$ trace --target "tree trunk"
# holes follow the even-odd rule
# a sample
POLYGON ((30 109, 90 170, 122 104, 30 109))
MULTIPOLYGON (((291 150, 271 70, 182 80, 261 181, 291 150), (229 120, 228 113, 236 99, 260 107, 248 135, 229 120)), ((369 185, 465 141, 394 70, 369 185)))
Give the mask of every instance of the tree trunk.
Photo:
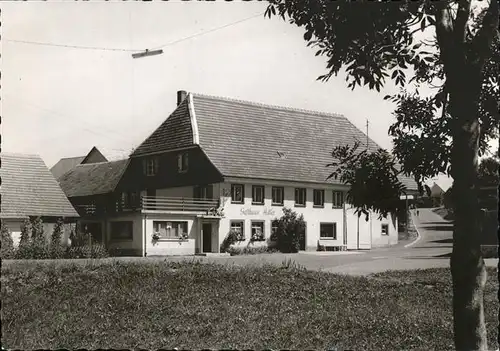
POLYGON ((487 277, 486 269, 480 248, 480 238, 481 218, 478 200, 477 177, 480 124, 478 118, 478 106, 477 101, 479 96, 480 82, 477 77, 462 71, 459 81, 455 81, 449 86, 455 88, 450 90, 450 112, 453 118, 452 174, 454 180, 453 191, 455 219, 454 223, 453 248, 451 259, 451 269, 453 284, 453 309, 455 344, 457 350, 487 350, 487 336, 484 318, 483 293, 487 277))

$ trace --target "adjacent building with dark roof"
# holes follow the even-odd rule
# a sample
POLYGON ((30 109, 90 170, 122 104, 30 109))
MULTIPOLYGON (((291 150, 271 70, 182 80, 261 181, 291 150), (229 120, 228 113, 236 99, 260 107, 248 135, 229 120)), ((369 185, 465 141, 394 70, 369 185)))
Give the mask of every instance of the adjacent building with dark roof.
MULTIPOLYGON (((135 255, 141 255, 141 244, 140 235, 136 237, 139 243, 135 243, 126 235, 116 235, 110 232, 111 228, 111 222, 122 218, 125 210, 139 209, 140 203, 140 198, 124 198, 128 193, 117 189, 127 167, 129 159, 112 161, 78 165, 60 177, 59 184, 67 196, 78 211, 81 217, 82 229, 91 234, 94 240, 103 243, 110 251, 120 248, 124 252, 135 255)), ((134 212, 126 212, 127 219, 136 219, 140 221, 142 217, 134 212)))
MULTIPOLYGON (((268 242, 275 227, 275 219, 281 216, 285 206, 305 215, 306 229, 300 244, 302 250, 333 249, 365 249, 397 243, 397 225, 395 215, 379 220, 378 215, 370 214, 369 222, 358 218, 344 201, 347 186, 334 179, 327 180, 332 170, 325 166, 332 162, 331 152, 335 146, 367 141, 367 137, 344 116, 261 104, 252 102, 188 93, 180 90, 177 94, 177 108, 130 156, 128 161, 111 162, 77 166, 60 178, 61 185, 76 206, 88 206, 95 209, 85 212, 84 221, 100 228, 103 239, 109 246, 135 250, 137 255, 194 254, 218 253, 221 243, 229 231, 236 231, 242 240, 236 245, 247 245, 252 237, 253 246, 268 242), (95 210, 97 201, 102 210, 95 210)), ((411 178, 401 177, 409 193, 417 193, 417 185, 411 178)), ((368 148, 375 151, 379 146, 372 140, 368 140, 368 148)))
POLYGON ((53 225, 59 218, 64 218, 66 222, 74 222, 79 216, 74 208, 41 158, 37 155, 2 153, 1 158, 0 176, 2 181, 0 193, 1 193, 0 217, 11 231, 15 242, 19 241, 22 222, 29 217, 42 217, 45 225, 45 234, 50 236, 53 225))
POLYGON ((78 165, 83 164, 88 164, 100 162, 106 162, 108 161, 102 153, 94 146, 86 156, 71 157, 67 158, 63 158, 56 163, 50 170, 56 179, 58 179, 66 173, 78 165))

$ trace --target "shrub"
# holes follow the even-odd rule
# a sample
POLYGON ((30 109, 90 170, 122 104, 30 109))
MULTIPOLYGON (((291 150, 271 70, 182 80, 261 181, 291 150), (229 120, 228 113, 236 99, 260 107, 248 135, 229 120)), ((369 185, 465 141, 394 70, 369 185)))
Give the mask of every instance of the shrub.
POLYGON ((47 259, 51 258, 50 246, 47 241, 44 235, 43 222, 41 217, 31 217, 25 220, 21 229, 21 236, 19 246, 15 253, 14 257, 17 259, 47 259))
POLYGON ((43 222, 41 218, 42 217, 34 217, 30 219, 31 225, 31 237, 32 241, 45 241, 44 231, 43 226, 43 222))
POLYGON ((65 253, 65 257, 70 259, 85 258, 105 258, 109 256, 107 251, 102 244, 94 243, 90 243, 92 244, 87 244, 79 246, 72 246, 67 249, 65 253))
POLYGON ((66 258, 105 258, 109 256, 108 252, 102 244, 93 242, 92 237, 90 233, 85 233, 81 231, 79 226, 77 226, 76 230, 72 232, 70 236, 71 242, 70 247, 66 250, 65 255, 66 258))
POLYGON ((235 243, 241 240, 241 235, 238 231, 232 230, 231 229, 221 244, 220 248, 220 252, 228 252, 229 248, 235 243))
POLYGON ((283 208, 283 216, 277 220, 277 230, 275 234, 276 246, 278 250, 284 253, 295 253, 299 251, 300 247, 300 242, 301 236, 303 236, 305 232, 305 223, 302 213, 300 216, 295 212, 288 208, 283 208))
POLYGON ((25 219, 24 222, 21 227, 21 232, 20 236, 19 249, 30 242, 30 236, 32 229, 31 221, 29 219, 25 219))
POLYGON ((34 217, 29 220, 25 220, 22 228, 20 245, 13 256, 17 259, 45 259, 74 258, 104 258, 109 256, 107 251, 102 244, 93 243, 90 234, 83 233, 77 229, 77 231, 72 231, 70 237, 72 246, 65 248, 61 241, 62 236, 64 232, 64 223, 61 218, 56 223, 49 243, 44 234, 43 227, 43 223, 40 217, 34 217))
POLYGON ((39 238, 35 240, 31 240, 19 246, 15 253, 15 259, 47 259, 51 258, 51 252, 50 247, 46 241, 39 238))
POLYGON ((12 236, 10 231, 3 221, 2 220, 0 231, 1 229, 0 257, 3 259, 8 259, 13 257, 14 253, 14 249, 12 236))
POLYGON ((50 249, 51 253, 51 258, 60 258, 64 257, 64 253, 65 249, 62 244, 61 241, 64 231, 64 224, 63 220, 59 218, 56 223, 53 230, 51 237, 50 249))
POLYGON ((276 250, 271 248, 266 247, 268 246, 251 247, 245 246, 247 247, 229 247, 227 251, 231 256, 242 255, 252 255, 265 253, 269 253, 276 252, 276 250))

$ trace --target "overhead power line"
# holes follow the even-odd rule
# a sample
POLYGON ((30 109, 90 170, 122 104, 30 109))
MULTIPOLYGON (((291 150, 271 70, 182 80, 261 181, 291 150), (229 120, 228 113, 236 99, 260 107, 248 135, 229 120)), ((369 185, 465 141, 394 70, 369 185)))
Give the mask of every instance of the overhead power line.
POLYGON ((93 125, 87 122, 82 118, 78 121, 72 119, 66 115, 58 112, 27 101, 23 99, 20 99, 9 94, 7 94, 7 98, 13 98, 17 100, 23 104, 39 110, 49 114, 50 115, 59 117, 58 120, 59 121, 73 126, 75 129, 85 131, 94 135, 108 138, 112 138, 118 141, 122 142, 126 142, 129 138, 111 129, 93 125), (101 130, 94 130, 99 129, 101 130))
POLYGON ((109 48, 103 47, 85 46, 75 45, 59 44, 47 42, 40 42, 23 40, 9 39, 4 39, 4 41, 11 42, 26 44, 34 45, 47 46, 60 47, 78 49, 90 50, 109 51, 110 51, 133 52, 138 50, 136 50, 119 48, 109 48))
POLYGON ((180 42, 194 38, 200 36, 220 30, 229 27, 249 20, 255 18, 264 14, 264 12, 251 16, 238 21, 234 22, 218 27, 202 32, 186 37, 167 43, 160 46, 154 47, 151 49, 154 50, 159 49, 176 44, 180 42))
MULTIPOLYGON (((65 44, 60 44, 49 42, 43 42, 13 39, 9 39, 3 38, 4 41, 24 44, 44 46, 61 47, 65 48, 86 50, 105 51, 130 52, 135 52, 140 51, 145 49, 135 49, 115 48, 92 46, 88 46, 65 44)), ((252 16, 218 27, 186 37, 158 46, 154 47, 148 50, 158 50, 190 39, 207 34, 226 28, 230 27, 249 20, 264 14, 263 12, 252 16)))

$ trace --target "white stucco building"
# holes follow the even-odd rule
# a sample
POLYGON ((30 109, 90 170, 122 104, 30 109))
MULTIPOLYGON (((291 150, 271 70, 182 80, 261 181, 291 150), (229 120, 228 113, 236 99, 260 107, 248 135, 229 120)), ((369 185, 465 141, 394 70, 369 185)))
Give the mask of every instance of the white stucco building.
MULTIPOLYGON (((333 170, 325 166, 332 162, 331 152, 335 146, 366 140, 366 136, 343 116, 267 105, 231 99, 179 92, 177 109, 125 160, 98 164, 77 166, 60 180, 62 188, 80 211, 84 223, 88 223, 109 248, 121 248, 142 256, 206 253, 217 253, 222 242, 231 229, 241 232, 243 240, 236 245, 247 245, 252 233, 261 235, 265 244, 273 232, 273 220, 281 216, 284 206, 304 215, 306 225, 305 239, 301 244, 301 250, 316 250, 320 247, 331 249, 368 249, 397 243, 397 220, 391 216, 382 220, 371 214, 368 222, 353 214, 354 210, 344 203, 346 186, 333 179, 326 180, 333 170), (113 183, 104 188, 103 183, 113 183)), ((417 190, 417 186, 410 178, 401 177, 409 192, 417 190)), ((374 151, 378 146, 370 139, 369 146, 374 151)))

